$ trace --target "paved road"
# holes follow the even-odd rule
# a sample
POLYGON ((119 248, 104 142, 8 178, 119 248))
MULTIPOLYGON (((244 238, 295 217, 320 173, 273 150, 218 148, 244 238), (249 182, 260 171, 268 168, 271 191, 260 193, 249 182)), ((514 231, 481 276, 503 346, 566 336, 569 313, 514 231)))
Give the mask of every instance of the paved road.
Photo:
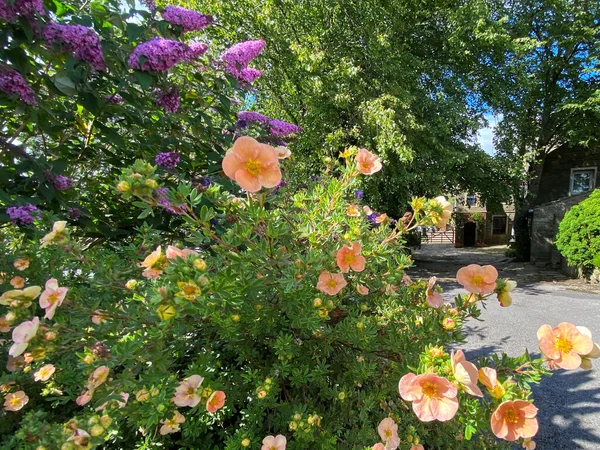
MULTIPOLYGON (((449 252, 449 257, 437 252, 432 259, 431 248, 415 255, 416 267, 408 273, 415 276, 424 276, 433 270, 432 262, 441 263, 445 270, 443 285, 447 299, 464 290, 451 279, 456 269, 469 262, 486 263, 496 263, 500 268, 501 275, 509 275, 518 281, 519 285, 513 296, 513 306, 502 309, 496 301, 490 301, 482 315, 484 322, 472 321, 466 324, 467 343, 463 347, 468 359, 493 352, 505 352, 512 356, 519 356, 527 347, 532 354, 539 355, 536 334, 538 327, 546 323, 554 326, 563 321, 585 326, 591 330, 596 342, 600 342, 600 294, 573 291, 561 284, 562 276, 546 270, 542 275, 543 280, 548 278, 556 282, 532 281, 537 270, 519 265, 524 269, 518 273, 526 274, 519 279, 510 263, 500 252, 486 249, 480 251, 470 250, 465 254, 449 252)), ((551 377, 545 378, 540 386, 534 387, 534 401, 539 410, 540 431, 535 439, 540 450, 600 449, 600 360, 595 360, 593 371, 572 371, 556 370, 551 377)))

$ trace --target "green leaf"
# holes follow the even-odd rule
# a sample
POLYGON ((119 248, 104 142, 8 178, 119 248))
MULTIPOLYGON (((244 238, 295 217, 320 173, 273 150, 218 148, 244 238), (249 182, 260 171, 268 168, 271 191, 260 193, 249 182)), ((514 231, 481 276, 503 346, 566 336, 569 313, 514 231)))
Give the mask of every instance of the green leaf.
POLYGON ((137 70, 134 73, 136 78, 138 82, 141 86, 143 88, 147 88, 151 86, 153 82, 154 79, 152 75, 146 72, 145 72, 137 70))
POLYGON ((56 88, 61 92, 66 95, 73 96, 77 94, 77 90, 75 85, 73 81, 63 72, 59 73, 53 77, 53 81, 56 88))

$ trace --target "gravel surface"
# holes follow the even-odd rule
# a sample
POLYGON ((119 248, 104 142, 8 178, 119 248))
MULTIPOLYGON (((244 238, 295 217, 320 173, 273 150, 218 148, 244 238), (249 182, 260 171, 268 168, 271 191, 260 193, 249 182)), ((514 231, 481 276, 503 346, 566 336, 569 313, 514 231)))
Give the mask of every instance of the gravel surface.
MULTIPOLYGON (((422 277, 434 275, 436 270, 442 269, 442 286, 448 299, 463 291, 454 278, 457 269, 469 263, 493 264, 500 269, 501 276, 509 276, 518 281, 518 287, 513 293, 513 304, 508 308, 501 308, 496 301, 489 301, 482 315, 483 322, 471 321, 464 326, 468 342, 462 347, 469 359, 494 352, 504 352, 511 356, 521 355, 527 347, 533 355, 539 355, 536 333, 541 324, 555 325, 565 321, 590 328, 596 342, 600 342, 600 295, 588 292, 573 291, 571 282, 560 274, 550 271, 543 271, 528 265, 517 265, 520 270, 512 270, 511 260, 504 257, 502 249, 456 249, 430 248, 443 246, 431 245, 414 254, 416 267, 408 271, 411 276, 422 277)), ((573 371, 557 370, 534 389, 534 402, 539 409, 538 416, 540 430, 535 439, 538 450, 555 449, 600 449, 600 360, 595 360, 591 371, 577 370, 573 371)))

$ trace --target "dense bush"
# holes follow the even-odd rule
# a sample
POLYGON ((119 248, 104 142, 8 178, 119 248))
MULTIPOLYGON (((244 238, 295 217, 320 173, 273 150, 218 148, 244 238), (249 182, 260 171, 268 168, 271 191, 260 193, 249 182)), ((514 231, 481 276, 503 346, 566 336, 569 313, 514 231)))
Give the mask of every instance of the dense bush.
MULTIPOLYGON (((292 450, 365 448, 380 440, 390 449, 457 448, 467 449, 500 447, 495 437, 529 446, 538 426, 529 387, 551 368, 590 368, 589 359, 598 356, 588 331, 566 323, 537 330, 544 358, 494 356, 479 360, 480 370, 459 351, 447 351, 463 340, 462 325, 469 318, 479 318, 479 305, 496 295, 501 306, 510 306, 514 281, 499 279, 494 267, 471 265, 460 270, 456 277, 469 293, 446 303, 434 279, 412 281, 403 270, 411 264, 401 239, 418 226, 445 226, 453 208, 443 197, 413 199, 410 212, 397 222, 363 204, 359 182, 383 168, 380 158, 365 149, 349 148, 315 180, 288 179, 291 151, 285 146, 274 147, 229 129, 229 113, 210 102, 236 94, 237 82, 248 84, 261 73, 247 65, 265 45, 258 40, 234 45, 199 71, 171 67, 174 59, 188 63, 189 52, 204 52, 207 48, 154 39, 154 33, 170 34, 203 28, 214 20, 193 11, 169 8, 159 12, 122 11, 116 2, 90 2, 77 8, 54 1, 51 13, 36 2, 0 3, 7 66, 2 68, 2 111, 10 112, 4 125, 11 135, 2 141, 13 153, 1 163, 6 224, 0 230, 0 334, 0 364, 8 370, 0 375, 3 408, 0 414, 0 449, 174 448, 292 450), (111 101, 94 113, 94 102, 110 87, 124 99, 116 111, 111 101), (87 220, 65 216, 70 203, 64 192, 77 199, 87 220), (57 16, 94 27, 67 28, 49 22, 57 16), (162 90, 159 98, 143 90, 145 82, 162 90), (101 231, 110 240, 90 240, 101 231), (135 49, 130 44, 143 34, 135 49)), ((250 129, 247 122, 259 116, 246 116, 245 133, 261 131, 263 141, 278 143, 282 135, 300 131, 293 124, 260 118, 250 129)))
POLYGON ((600 190, 597 189, 585 200, 571 208, 564 217, 559 226, 559 231, 557 235, 556 244, 560 252, 566 259, 569 265, 590 268, 594 264, 594 260, 600 253, 600 190))

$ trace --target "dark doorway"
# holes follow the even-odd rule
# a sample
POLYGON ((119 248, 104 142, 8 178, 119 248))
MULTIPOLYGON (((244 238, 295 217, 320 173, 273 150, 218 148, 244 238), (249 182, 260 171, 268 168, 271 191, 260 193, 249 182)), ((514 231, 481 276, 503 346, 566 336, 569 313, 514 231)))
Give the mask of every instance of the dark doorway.
POLYGON ((472 222, 467 222, 464 224, 463 245, 466 247, 471 247, 475 246, 476 240, 476 223, 472 222))

